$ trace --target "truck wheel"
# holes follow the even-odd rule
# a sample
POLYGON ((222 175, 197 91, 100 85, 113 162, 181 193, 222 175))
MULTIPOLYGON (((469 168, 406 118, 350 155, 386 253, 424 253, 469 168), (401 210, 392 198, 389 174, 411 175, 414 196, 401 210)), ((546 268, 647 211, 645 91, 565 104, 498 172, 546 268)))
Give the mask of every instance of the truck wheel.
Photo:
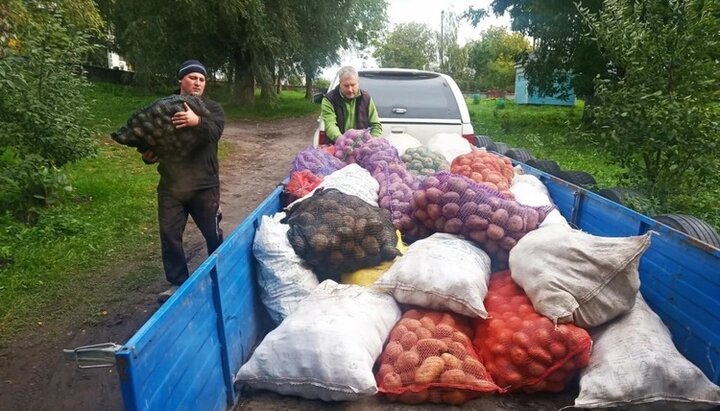
POLYGON ((476 135, 476 146, 479 147, 484 147, 489 151, 495 151, 495 143, 490 137, 481 135, 476 135))
POLYGON ((555 175, 562 170, 561 169, 558 163, 552 160, 543 160, 531 159, 526 162, 527 166, 528 165, 535 168, 550 174, 555 175))
POLYGON ((502 155, 505 155, 510 148, 511 147, 507 144, 502 142, 495 142, 495 152, 502 155))
POLYGON ((630 199, 645 199, 646 197, 635 189, 631 188, 623 188, 617 187, 615 188, 604 188, 598 191, 598 194, 610 200, 620 204, 626 205, 630 199))
POLYGON ((720 237, 713 227, 702 220, 693 216, 680 214, 665 214, 652 217, 657 221, 711 245, 716 248, 720 248, 720 237))
POLYGON ((589 173, 583 171, 571 170, 562 170, 556 174, 556 176, 566 181, 585 188, 588 188, 596 185, 597 183, 593 176, 589 173))
POLYGON ((516 160, 523 163, 527 163, 528 160, 531 160, 535 158, 530 151, 526 149, 522 148, 512 148, 506 152, 506 156, 516 160))

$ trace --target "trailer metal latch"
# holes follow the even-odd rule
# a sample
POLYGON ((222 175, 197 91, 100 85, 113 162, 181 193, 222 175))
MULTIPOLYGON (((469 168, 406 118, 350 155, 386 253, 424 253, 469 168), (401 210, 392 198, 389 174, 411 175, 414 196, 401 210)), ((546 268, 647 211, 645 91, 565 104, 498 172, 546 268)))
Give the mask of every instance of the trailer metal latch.
POLYGON ((78 347, 74 349, 63 349, 65 361, 74 361, 79 369, 94 368, 111 367, 115 365, 116 361, 115 354, 122 346, 114 343, 103 343, 78 347))

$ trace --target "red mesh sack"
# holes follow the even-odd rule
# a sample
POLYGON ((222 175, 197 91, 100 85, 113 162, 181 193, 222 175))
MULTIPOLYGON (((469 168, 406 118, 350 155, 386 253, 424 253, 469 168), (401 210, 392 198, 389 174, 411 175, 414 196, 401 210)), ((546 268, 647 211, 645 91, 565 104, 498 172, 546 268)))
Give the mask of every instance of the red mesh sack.
POLYGON ((414 219, 431 232, 441 232, 462 235, 466 238, 477 243, 491 258, 495 270, 506 269, 510 251, 524 235, 538 227, 552 207, 533 207, 525 206, 505 197, 498 191, 476 183, 467 177, 447 172, 439 172, 432 176, 426 177, 414 193, 415 205, 414 219))
POLYGON ((317 176, 308 170, 300 170, 292 173, 288 183, 285 188, 285 192, 288 197, 289 202, 294 201, 308 194, 320 184, 323 179, 317 176))
POLYGON ((484 367, 472 345, 472 329, 470 319, 453 313, 413 309, 407 310, 391 332, 386 345, 378 361, 379 367, 376 378, 380 392, 386 394, 389 399, 405 403, 415 404, 427 402, 459 405, 484 393, 496 392, 499 390, 484 367))
POLYGON ((487 320, 475 321, 475 335, 473 342, 494 381, 502 388, 508 391, 541 392, 559 392, 565 389, 568 382, 577 372, 588 364, 592 341, 587 331, 571 324, 556 325, 549 319, 537 313, 526 294, 512 279, 509 270, 492 275, 485 303, 489 316, 487 320))
POLYGON ((477 183, 499 191, 507 198, 514 199, 513 195, 509 189, 511 185, 514 174, 512 164, 509 158, 503 157, 481 150, 476 149, 468 153, 457 156, 452 162, 450 168, 451 172, 465 176, 477 183))

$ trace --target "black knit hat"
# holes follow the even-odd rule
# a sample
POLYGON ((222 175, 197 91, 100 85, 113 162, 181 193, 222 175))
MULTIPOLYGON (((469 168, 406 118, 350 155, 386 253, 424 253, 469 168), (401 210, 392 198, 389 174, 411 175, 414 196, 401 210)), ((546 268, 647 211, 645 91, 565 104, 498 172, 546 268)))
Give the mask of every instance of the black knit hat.
POLYGON ((196 72, 196 73, 200 73, 207 77, 207 72, 205 67, 200 61, 196 60, 185 60, 180 66, 177 72, 177 77, 179 81, 188 74, 196 72))

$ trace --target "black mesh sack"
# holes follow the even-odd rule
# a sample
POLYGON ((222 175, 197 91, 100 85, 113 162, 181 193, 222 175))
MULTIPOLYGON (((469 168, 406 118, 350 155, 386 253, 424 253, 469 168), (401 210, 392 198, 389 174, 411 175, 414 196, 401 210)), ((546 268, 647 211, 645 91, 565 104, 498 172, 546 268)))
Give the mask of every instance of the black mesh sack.
POLYGON ((110 135, 114 140, 121 144, 137 148, 141 151, 151 151, 160 158, 167 157, 184 157, 194 149, 195 140, 192 135, 192 128, 184 128, 176 129, 171 120, 173 115, 180 111, 185 111, 184 102, 199 116, 207 116, 209 112, 200 97, 189 95, 172 95, 157 100, 145 107, 138 110, 130 116, 125 125, 110 135))
POLYGON ((288 237, 290 243, 297 254, 306 261, 316 274, 319 280, 332 279, 339 282, 342 274, 352 272, 362 268, 375 266, 382 262, 391 260, 401 254, 396 247, 398 240, 389 211, 372 206, 357 197, 343 193, 335 189, 317 190, 313 195, 293 207, 283 221, 289 224, 288 237))

